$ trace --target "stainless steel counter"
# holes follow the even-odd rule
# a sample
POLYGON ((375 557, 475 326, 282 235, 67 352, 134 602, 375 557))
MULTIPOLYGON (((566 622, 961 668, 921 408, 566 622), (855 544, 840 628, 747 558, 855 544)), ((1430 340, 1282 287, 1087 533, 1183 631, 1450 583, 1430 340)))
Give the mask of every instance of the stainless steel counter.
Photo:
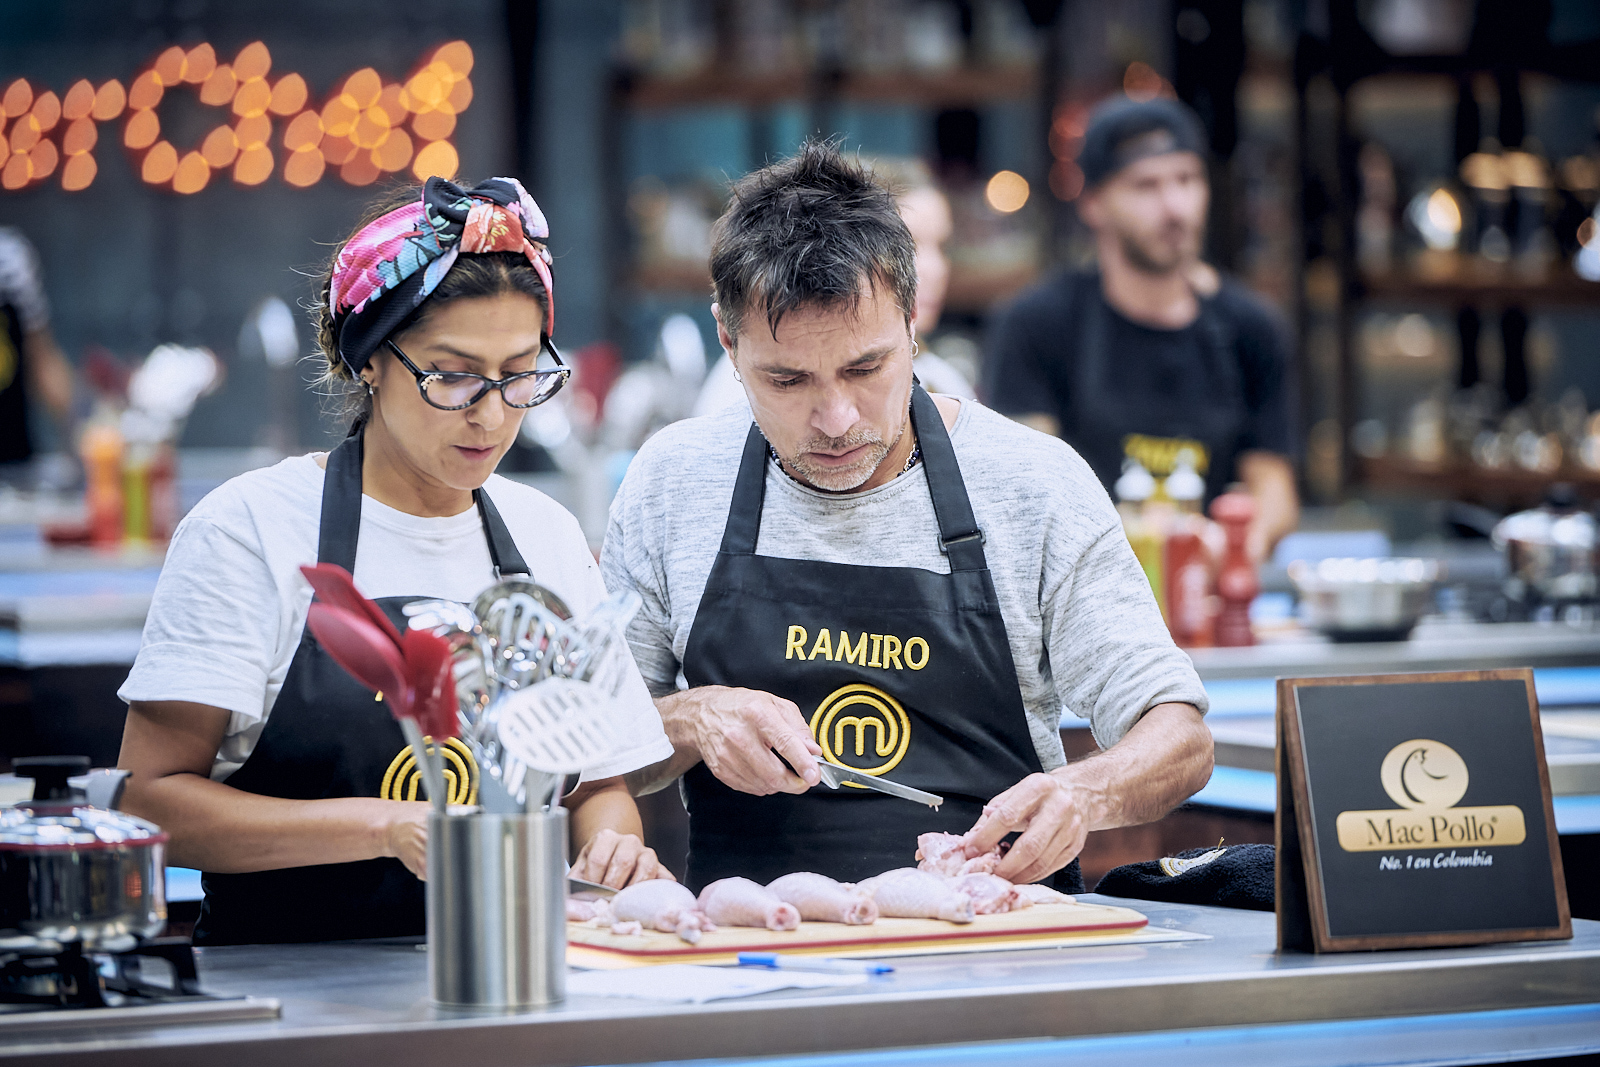
MULTIPOLYGON (((7 1043, 0 1055, 50 1063, 195 1065, 289 1063, 299 1067, 365 1062, 396 1066, 443 1063, 610 1064, 898 1048, 1149 1033, 1192 1029, 1493 1012, 1458 1017, 1473 1028, 1478 1052, 1526 1039, 1494 1022, 1519 1010, 1600 1003, 1600 923, 1577 921, 1574 941, 1464 949, 1322 956, 1275 954, 1272 914, 1134 902, 1156 925, 1209 934, 1214 939, 1174 943, 983 953, 899 960, 897 972, 866 987, 783 993, 694 1007, 624 999, 577 998, 557 1007, 510 1015, 477 1016, 434 1008, 426 998, 425 954, 410 945, 357 944, 210 949, 202 953, 201 982, 210 991, 281 999, 282 1019, 104 1031, 61 1031, 7 1043)), ((1600 1051, 1598 1026, 1588 1050, 1600 1051)))

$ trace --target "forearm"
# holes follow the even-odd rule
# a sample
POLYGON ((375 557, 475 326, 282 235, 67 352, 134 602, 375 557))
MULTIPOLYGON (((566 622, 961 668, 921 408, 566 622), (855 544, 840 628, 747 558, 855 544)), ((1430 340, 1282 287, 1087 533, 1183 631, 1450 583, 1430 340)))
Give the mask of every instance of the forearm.
POLYGON ((608 829, 622 835, 631 834, 643 839, 643 829, 638 810, 621 776, 582 784, 565 802, 569 812, 569 838, 571 853, 574 858, 597 832, 608 829))
POLYGON ((1196 708, 1184 703, 1167 703, 1150 708, 1121 740, 1103 752, 1053 771, 1052 775, 1072 786, 1080 801, 1090 831, 1154 822, 1203 787, 1210 777, 1213 764, 1213 741, 1196 708))
POLYGON ((1240 460, 1240 474, 1256 506, 1256 512, 1247 534, 1247 546, 1252 560, 1258 563, 1266 559, 1278 541, 1297 527, 1299 520, 1299 505, 1292 467, 1284 457, 1270 452, 1249 452, 1240 460))
POLYGON ((71 416, 74 387, 72 370, 48 329, 39 329, 27 335, 24 342, 28 357, 30 386, 58 421, 65 425, 71 416))
POLYGON ((246 793, 197 774, 182 773, 147 779, 131 779, 122 805, 129 812, 159 824, 170 836, 168 855, 171 863, 219 873, 240 873, 319 864, 351 862, 393 855, 387 839, 397 802, 363 797, 305 800, 293 800, 246 793))
POLYGON ((672 757, 650 766, 628 774, 626 778, 628 790, 634 796, 646 795, 665 788, 702 760, 694 736, 692 718, 694 698, 690 696, 691 690, 672 693, 654 700, 657 710, 661 714, 664 730, 674 749, 672 757))

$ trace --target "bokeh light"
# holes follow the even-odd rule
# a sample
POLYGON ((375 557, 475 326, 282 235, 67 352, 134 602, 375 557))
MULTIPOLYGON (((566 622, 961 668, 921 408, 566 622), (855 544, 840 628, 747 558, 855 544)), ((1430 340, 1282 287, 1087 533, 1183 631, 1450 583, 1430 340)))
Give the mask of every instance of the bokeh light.
POLYGON ((986 201, 993 210, 1003 214, 1013 213, 1021 209, 1029 199, 1030 191, 1029 182, 1021 175, 1011 170, 1001 170, 993 175, 986 184, 985 195, 986 201))

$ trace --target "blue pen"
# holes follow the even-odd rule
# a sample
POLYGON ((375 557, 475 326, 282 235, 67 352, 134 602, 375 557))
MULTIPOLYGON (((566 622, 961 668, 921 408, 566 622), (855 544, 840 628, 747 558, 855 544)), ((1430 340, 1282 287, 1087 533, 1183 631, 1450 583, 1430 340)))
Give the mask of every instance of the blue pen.
POLYGON ((894 973, 895 967, 885 964, 826 958, 799 956, 776 953, 756 953, 744 952, 737 955, 738 966, 760 967, 829 973, 878 975, 894 973))

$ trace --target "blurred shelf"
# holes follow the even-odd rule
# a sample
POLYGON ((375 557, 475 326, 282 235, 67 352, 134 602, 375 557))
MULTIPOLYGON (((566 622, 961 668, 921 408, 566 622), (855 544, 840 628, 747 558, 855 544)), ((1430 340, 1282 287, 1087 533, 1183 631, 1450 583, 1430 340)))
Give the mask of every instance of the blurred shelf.
POLYGON ((618 100, 624 105, 641 111, 698 106, 770 106, 778 103, 833 99, 864 103, 907 104, 931 107, 968 106, 1010 100, 1031 100, 1038 92, 1037 74, 1030 68, 963 68, 937 73, 908 71, 873 74, 842 74, 832 78, 799 71, 768 75, 759 75, 712 70, 676 78, 621 73, 617 78, 618 100))
POLYGON ((944 306, 952 312, 983 313, 1012 298, 1034 283, 1040 275, 1034 264, 1006 270, 977 272, 952 268, 944 306))
POLYGON ((1411 492, 1433 498, 1488 502, 1512 506, 1539 504, 1550 485, 1560 482, 1571 483, 1583 499, 1600 500, 1600 471, 1569 465, 1556 472, 1547 474, 1517 469, 1493 470, 1458 460, 1450 460, 1438 465, 1420 463, 1402 458, 1386 456, 1359 460, 1360 483, 1371 489, 1411 492))
POLYGON ((1553 269, 1537 280, 1520 278, 1509 271, 1493 275, 1465 266, 1453 276, 1433 279, 1398 273, 1365 275, 1362 280, 1362 297, 1369 302, 1426 304, 1456 306, 1474 305, 1572 307, 1600 307, 1600 283, 1585 281, 1566 268, 1553 269))
POLYGON ((663 295, 688 295, 709 296, 711 289, 711 280, 708 267, 704 264, 683 262, 677 263, 644 265, 635 267, 628 279, 629 287, 636 292, 663 295))

